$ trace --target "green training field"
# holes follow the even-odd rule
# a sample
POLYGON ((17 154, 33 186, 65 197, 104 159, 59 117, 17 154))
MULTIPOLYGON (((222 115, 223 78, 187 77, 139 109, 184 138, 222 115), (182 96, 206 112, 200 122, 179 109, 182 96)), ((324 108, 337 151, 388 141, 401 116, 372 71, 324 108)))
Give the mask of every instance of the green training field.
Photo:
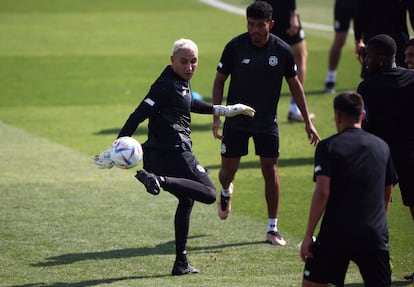
MULTIPOLYGON (((304 233, 313 189, 312 175, 314 146, 308 145, 303 124, 289 124, 286 119, 290 97, 284 88, 279 107, 281 142, 280 175, 282 187, 279 227, 288 243, 287 247, 275 247, 264 243, 267 220, 262 179, 258 162, 252 149, 250 155, 244 158, 236 179, 232 213, 228 221, 220 221, 216 214, 216 205, 196 204, 193 211, 189 245, 189 259, 202 273, 193 276, 171 277, 170 273, 174 259, 174 238, 173 219, 177 200, 165 191, 157 197, 147 194, 134 178, 134 170, 97 170, 91 160, 91 156, 108 148, 124 122, 169 60, 172 43, 183 36, 198 43, 200 51, 199 69, 192 82, 192 87, 209 101, 217 61, 226 42, 246 29, 245 17, 214 9, 194 0, 159 0, 147 1, 125 0, 0 0, 0 170, 0 286, 40 287, 131 286, 300 286, 303 264, 299 257, 299 245, 304 233)), ((321 93, 325 77, 328 51, 333 33, 306 29, 309 55, 306 89, 310 110, 316 114, 315 124, 322 138, 335 132, 332 109, 332 96, 321 93)), ((393 286, 409 286, 401 278, 414 270, 413 225, 407 208, 403 206, 397 187, 389 215, 391 256, 394 265, 393 286)), ((194 149, 201 163, 211 170, 211 176, 218 188, 217 176, 220 165, 220 143, 211 135, 211 116, 194 115, 192 124, 194 149)), ((353 57, 352 38, 345 48, 338 72, 338 90, 354 90, 359 82, 359 65, 353 57)), ((331 7, 322 0, 310 1, 299 1, 303 21, 331 25, 331 7)), ((360 275, 352 264, 347 277, 347 286, 362 286, 360 275)), ((142 125, 134 136, 142 143, 146 138, 146 126, 142 125)), ((248 2, 240 0, 230 0, 241 7, 248 2)))

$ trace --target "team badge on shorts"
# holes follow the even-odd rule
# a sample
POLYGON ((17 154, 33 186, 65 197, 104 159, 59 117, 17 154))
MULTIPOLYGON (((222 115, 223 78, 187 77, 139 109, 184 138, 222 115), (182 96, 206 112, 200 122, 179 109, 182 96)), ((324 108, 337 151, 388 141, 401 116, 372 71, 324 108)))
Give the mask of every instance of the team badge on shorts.
POLYGON ((226 150, 226 146, 223 142, 221 145, 221 154, 224 155, 225 154, 227 149, 226 150))
POLYGON ((275 56, 270 56, 269 59, 269 65, 272 66, 276 66, 278 63, 278 58, 275 56))

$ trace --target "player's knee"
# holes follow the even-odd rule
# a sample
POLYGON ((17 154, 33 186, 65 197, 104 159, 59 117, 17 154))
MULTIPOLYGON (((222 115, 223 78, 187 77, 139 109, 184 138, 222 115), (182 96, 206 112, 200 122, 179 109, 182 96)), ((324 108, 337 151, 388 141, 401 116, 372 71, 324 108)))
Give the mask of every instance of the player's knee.
POLYGON ((208 187, 208 195, 207 199, 205 203, 207 204, 211 204, 215 202, 217 197, 217 190, 213 187, 208 187))

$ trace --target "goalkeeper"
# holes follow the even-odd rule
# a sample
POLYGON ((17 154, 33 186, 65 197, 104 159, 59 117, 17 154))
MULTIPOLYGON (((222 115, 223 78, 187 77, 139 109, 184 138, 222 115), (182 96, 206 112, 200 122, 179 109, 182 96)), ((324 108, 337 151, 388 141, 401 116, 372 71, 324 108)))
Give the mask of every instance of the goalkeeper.
MULTIPOLYGON (((122 128, 118 136, 131 136, 136 130, 139 124, 148 118, 148 139, 143 145, 143 170, 136 171, 136 178, 143 184, 148 192, 154 195, 159 194, 161 188, 178 197, 178 204, 174 218, 175 233, 176 257, 172 271, 172 275, 182 275, 200 272, 195 268, 191 266, 187 257, 187 243, 191 213, 195 200, 207 204, 212 204, 216 199, 217 192, 209 176, 208 170, 201 166, 192 151, 192 142, 190 136, 191 112, 231 117, 235 116, 244 117, 254 117, 255 111, 251 108, 242 104, 237 104, 230 106, 214 105, 192 98, 190 80, 196 71, 198 63, 198 48, 193 41, 186 39, 179 39, 174 43, 171 59, 171 64, 167 66, 151 87, 148 93, 143 100, 129 117, 122 128)), ((102 168, 109 168, 113 166, 113 161, 105 159, 104 153, 95 157, 95 163, 102 168)))

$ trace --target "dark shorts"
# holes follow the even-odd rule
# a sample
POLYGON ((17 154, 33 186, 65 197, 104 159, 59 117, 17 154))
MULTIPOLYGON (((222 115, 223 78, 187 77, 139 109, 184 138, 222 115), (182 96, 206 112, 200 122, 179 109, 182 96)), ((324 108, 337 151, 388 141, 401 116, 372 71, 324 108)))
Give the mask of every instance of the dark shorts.
POLYGON ((285 32, 287 28, 280 26, 279 27, 276 23, 275 25, 271 32, 272 33, 277 36, 290 45, 294 45, 304 40, 305 38, 305 34, 301 24, 300 22, 299 30, 295 35, 291 36, 285 32))
POLYGON ((165 176, 185 178, 198 181, 200 182, 204 182, 203 178, 209 174, 209 170, 200 165, 197 159, 192 152, 188 151, 163 151, 151 149, 144 149, 143 158, 143 168, 148 171, 156 174, 161 176, 165 176))
POLYGON ((347 248, 341 249, 324 248, 319 245, 314 245, 313 250, 313 258, 306 260, 303 279, 323 284, 331 283, 337 286, 344 286, 345 277, 350 261, 353 261, 358 267, 366 287, 386 287, 391 286, 391 274, 389 260, 389 252, 382 250, 376 250, 364 248, 362 249, 351 249, 347 248))
POLYGON ((221 155, 224 157, 230 158, 243 156, 248 154, 249 140, 251 136, 255 145, 255 154, 262 157, 279 157, 279 138, 278 134, 274 135, 270 134, 254 133, 238 131, 230 128, 223 128, 223 137, 221 148, 221 155))
POLYGON ((392 156, 393 162, 399 178, 399 185, 401 193, 403 204, 407 206, 414 206, 414 149, 409 148, 409 149, 399 148, 392 149, 392 156))
POLYGON ((355 16, 355 5, 356 5, 354 0, 336 0, 335 2, 334 15, 334 28, 336 32, 346 32, 349 30, 351 21, 355 16))

